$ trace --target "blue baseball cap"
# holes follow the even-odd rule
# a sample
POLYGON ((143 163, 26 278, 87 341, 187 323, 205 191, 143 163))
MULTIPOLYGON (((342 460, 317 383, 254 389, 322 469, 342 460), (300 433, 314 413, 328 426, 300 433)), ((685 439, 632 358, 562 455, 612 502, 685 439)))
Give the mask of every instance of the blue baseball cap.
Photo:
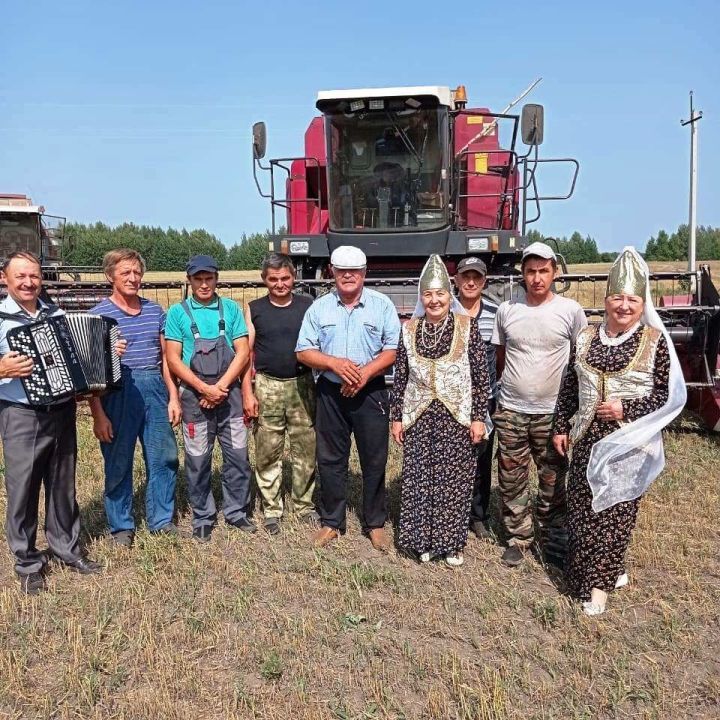
POLYGON ((212 257, 208 255, 196 255, 191 257, 186 266, 186 271, 187 275, 192 276, 200 272, 210 272, 217 273, 219 269, 217 261, 212 257))

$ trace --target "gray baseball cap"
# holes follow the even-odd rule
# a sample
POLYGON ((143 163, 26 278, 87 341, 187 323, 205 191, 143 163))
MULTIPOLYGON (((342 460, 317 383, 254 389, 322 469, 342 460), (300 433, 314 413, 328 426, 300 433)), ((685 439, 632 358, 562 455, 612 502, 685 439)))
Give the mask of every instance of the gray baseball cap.
POLYGON ((475 271, 486 277, 487 273, 487 267, 484 261, 477 257, 471 256, 472 257, 463 258, 457 265, 456 273, 460 274, 469 271, 475 271))

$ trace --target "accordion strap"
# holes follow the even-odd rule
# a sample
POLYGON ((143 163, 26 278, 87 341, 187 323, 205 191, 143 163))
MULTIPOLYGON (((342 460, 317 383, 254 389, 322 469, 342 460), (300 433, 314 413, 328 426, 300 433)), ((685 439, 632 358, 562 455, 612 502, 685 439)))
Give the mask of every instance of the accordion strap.
MULTIPOLYGON (((183 300, 180 304, 190 319, 191 325, 191 331, 195 339, 200 339, 200 333, 187 300, 183 300)), ((219 334, 223 337, 225 334, 225 326, 224 313, 222 301, 222 297, 218 296, 219 330, 219 334)))
POLYGON ((44 320, 59 310, 59 306, 55 305, 49 305, 46 307, 41 307, 38 315, 34 318, 22 313, 17 313, 17 314, 0 311, 0 319, 9 320, 20 323, 23 325, 28 325, 32 323, 39 322, 44 320))

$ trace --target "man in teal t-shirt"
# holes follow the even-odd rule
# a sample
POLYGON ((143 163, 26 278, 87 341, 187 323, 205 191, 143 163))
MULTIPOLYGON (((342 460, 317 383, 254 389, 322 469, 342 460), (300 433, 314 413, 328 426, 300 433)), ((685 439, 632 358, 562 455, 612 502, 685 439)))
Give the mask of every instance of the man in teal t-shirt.
POLYGON ((247 365, 249 355, 247 330, 243 315, 236 302, 216 295, 218 264, 211 256, 199 255, 190 259, 185 270, 193 293, 187 300, 172 306, 167 313, 165 332, 168 367, 180 381, 180 395, 185 453, 185 474, 190 504, 193 512, 193 537, 200 541, 208 541, 217 520, 217 511, 211 488, 211 467, 214 442, 218 439, 223 455, 222 481, 224 518, 227 524, 247 532, 256 532, 256 526, 248 517, 250 498, 250 470, 247 447, 247 431, 244 424, 241 389, 238 380, 247 365))

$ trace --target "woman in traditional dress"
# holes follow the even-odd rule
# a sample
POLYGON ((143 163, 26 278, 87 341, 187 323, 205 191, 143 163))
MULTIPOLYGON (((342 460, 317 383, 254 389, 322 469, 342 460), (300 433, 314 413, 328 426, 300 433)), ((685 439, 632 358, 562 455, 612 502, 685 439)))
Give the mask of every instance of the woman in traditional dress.
POLYGON ((449 566, 460 566, 463 562, 462 552, 467 540, 470 507, 478 446, 486 437, 485 423, 489 386, 484 346, 475 319, 463 314, 462 308, 452 294, 450 278, 440 256, 432 255, 426 264, 419 282, 419 298, 414 317, 403 326, 397 354, 391 412, 393 438, 404 450, 401 485, 401 500, 398 543, 401 548, 416 553, 421 563, 442 556, 449 566))
POLYGON ((605 322, 599 326, 589 326, 578 337, 570 358, 567 374, 557 401, 553 440, 556 450, 563 455, 573 446, 567 493, 568 552, 565 571, 569 592, 581 601, 585 615, 598 615, 604 612, 608 593, 629 583, 625 565, 625 555, 635 523, 641 496, 664 467, 664 459, 661 430, 682 410, 686 395, 682 374, 673 346, 652 304, 647 265, 633 247, 626 247, 616 260, 609 274, 605 303, 605 322))

